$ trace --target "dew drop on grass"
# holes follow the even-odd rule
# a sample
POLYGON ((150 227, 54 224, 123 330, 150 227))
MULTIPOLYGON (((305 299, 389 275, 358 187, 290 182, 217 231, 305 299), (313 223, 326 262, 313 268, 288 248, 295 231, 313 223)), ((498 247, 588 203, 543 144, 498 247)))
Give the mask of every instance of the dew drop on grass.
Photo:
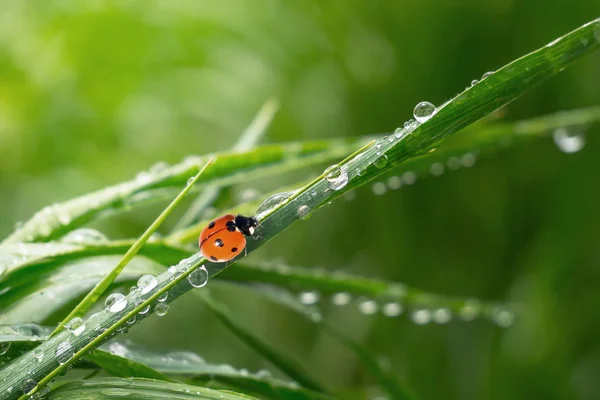
POLYGON ((388 157, 385 155, 383 155, 379 157, 372 163, 379 169, 380 169, 384 168, 387 164, 388 160, 388 157))
POLYGON ((569 154, 575 153, 581 151, 584 147, 586 143, 586 138, 584 132, 580 130, 576 129, 569 130, 565 128, 559 128, 554 131, 553 138, 556 145, 562 152, 569 154))
POLYGON ((341 306, 349 304, 351 300, 351 296, 349 293, 345 292, 338 292, 340 293, 335 293, 332 297, 332 302, 334 305, 341 306))
POLYGON ((324 173, 325 177, 329 184, 330 188, 337 191, 343 188, 348 182, 349 178, 346 169, 337 165, 332 165, 326 169, 324 173))
POLYGON ((376 301, 369 299, 364 299, 364 298, 358 300, 358 309, 362 314, 367 315, 371 315, 377 312, 379 307, 376 301))
POLYGON ((473 86, 479 83, 480 82, 476 79, 475 79, 471 81, 471 86, 473 86))
POLYGON ((73 348, 69 342, 65 341, 58 344, 58 345, 55 352, 56 359, 59 364, 62 365, 69 361, 73 356, 74 352, 73 348))
POLYGON ((168 304, 164 303, 157 303, 155 307, 155 313, 159 316, 163 316, 167 314, 169 309, 169 308, 168 304))
POLYGON ((33 352, 34 357, 39 361, 37 362, 42 362, 44 355, 44 350, 39 347, 38 347, 34 349, 33 352))
POLYGON ((107 237, 103 234, 95 229, 87 228, 80 228, 82 229, 77 229, 70 232, 59 240, 64 243, 77 244, 101 243, 108 241, 107 237))
POLYGON ((301 303, 306 305, 310 305, 315 304, 319 301, 320 297, 320 293, 313 291, 309 291, 307 292, 303 292, 299 293, 298 298, 301 303))
POLYGON ((476 157, 475 154, 471 153, 465 153, 460 159, 461 161, 461 165, 464 167, 469 168, 474 166, 476 161, 476 157))
POLYGON ((142 295, 146 294, 156 287, 158 283, 158 281, 156 277, 150 274, 147 274, 140 277, 137 283, 137 285, 142 295))
POLYGON ((430 167, 430 173, 431 175, 436 177, 440 176, 444 173, 444 169, 445 169, 443 164, 439 162, 435 162, 437 163, 433 163, 430 167))
POLYGON ((440 308, 432 312, 432 320, 436 323, 440 324, 444 324, 450 321, 452 317, 451 311, 446 308, 440 308))
POLYGON ((402 174, 402 183, 406 185, 411 185, 415 183, 417 179, 417 176, 415 172, 411 171, 408 171, 402 174))
POLYGON ((196 177, 190 177, 187 181, 186 185, 188 186, 192 184, 194 182, 194 178, 196 177))
POLYGON ((426 324, 430 322, 432 318, 431 312, 429 310, 425 309, 419 309, 412 312, 411 318, 415 324, 423 325, 426 324))
POLYGON ((461 160, 457 157, 450 157, 447 162, 447 165, 449 169, 454 171, 459 169, 462 165, 461 160))
POLYGON ((9 342, 2 342, 4 343, 0 343, 0 355, 3 355, 7 353, 11 346, 11 343, 9 342))
POLYGON ((514 321, 514 316, 510 311, 506 310, 498 310, 494 312, 493 317, 493 321, 500 327, 506 328, 507 327, 511 326, 514 321))
POLYGON ((288 202, 290 198, 296 191, 290 191, 288 192, 284 192, 275 194, 271 196, 264 200, 258 208, 256 213, 256 217, 260 220, 263 216, 272 210, 288 202))
POLYGON ((157 300, 159 302, 165 302, 167 300, 168 296, 168 292, 165 292, 165 293, 158 297, 157 300))
POLYGON ((189 283, 195 288, 199 288, 204 286, 208 283, 209 276, 208 272, 204 266, 201 266, 189 274, 187 278, 189 283))
MULTIPOLYGON (((141 315, 147 314, 150 308, 150 305, 147 305, 138 311, 138 314, 141 315)), ((135 306, 136 308, 140 306, 143 302, 143 300, 139 299, 135 302, 135 306)))
POLYGON ((485 73, 484 73, 482 77, 482 81, 483 80, 494 74, 494 71, 489 71, 485 73))
POLYGON ((302 206, 298 207, 297 213, 299 218, 303 220, 305 220, 309 219, 311 215, 311 211, 309 206, 307 205, 300 205, 302 206))
POLYGON ((402 181, 401 177, 397 176, 391 176, 393 177, 389 177, 387 181, 387 186, 390 188, 388 189, 395 190, 400 189, 402 186, 402 181))
POLYGON ((385 183, 381 182, 375 182, 372 186, 372 193, 378 196, 384 195, 387 191, 387 187, 386 187, 385 183))
POLYGON ((436 107, 432 103, 424 101, 417 104, 414 109, 413 114, 414 118, 420 123, 423 123, 430 119, 436 112, 436 107))
POLYGON ((86 327, 86 326, 82 318, 76 317, 72 319, 65 325, 65 328, 76 336, 78 336, 85 331, 86 327))
POLYGON ((383 305, 382 310, 383 315, 384 315, 388 317, 396 317, 398 316, 402 313, 403 309, 402 305, 396 302, 391 302, 383 305))
POLYGON ((23 394, 27 394, 33 390, 36 387, 37 383, 36 381, 30 378, 26 379, 24 379, 21 383, 21 390, 23 394))
POLYGON ((478 300, 467 300, 461 309, 459 310, 458 314, 461 319, 465 321, 472 321, 478 316, 481 306, 478 300))
POLYGON ((113 293, 106 298, 105 303, 105 308, 109 311, 115 313, 123 310, 127 305, 127 301, 124 295, 120 293, 113 293))
POLYGON ((168 268, 168 272, 172 275, 173 275, 177 272, 177 268, 175 266, 171 266, 168 268))

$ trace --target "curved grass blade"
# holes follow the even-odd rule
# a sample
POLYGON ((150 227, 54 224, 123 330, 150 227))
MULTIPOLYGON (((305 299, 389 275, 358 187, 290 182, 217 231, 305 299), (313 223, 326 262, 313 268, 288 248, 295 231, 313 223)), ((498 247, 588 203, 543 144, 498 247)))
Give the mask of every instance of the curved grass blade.
MULTIPOLYGON (((271 98, 264 104, 250 124, 241 135, 238 141, 231 149, 232 152, 242 152, 247 151, 254 147, 266 132, 279 108, 279 103, 276 98, 271 98)), ((175 225, 171 231, 176 231, 184 228, 195 222, 203 210, 213 203, 220 193, 220 186, 212 185, 205 188, 175 225)))
POLYGON ((83 315, 97 301, 113 282, 125 267, 144 245, 150 237, 183 199, 207 168, 213 163, 214 159, 210 159, 194 177, 190 179, 185 187, 136 241, 129 249, 113 270, 102 279, 69 314, 57 327, 51 336, 61 331, 66 323, 72 319, 83 315))
POLYGON ((90 355, 86 356, 87 360, 91 361, 112 375, 119 377, 128 377, 145 378, 173 382, 175 381, 153 368, 140 362, 104 351, 100 350, 94 350, 90 355))
MULTIPOLYGON (((333 191, 323 174, 299 190, 284 203, 260 213, 260 225, 253 239, 248 241, 248 253, 263 245, 273 237, 281 233, 299 219, 298 206, 305 206, 314 211, 346 192, 388 171, 403 160, 426 153, 462 128, 518 97, 530 88, 562 70, 575 61, 600 47, 599 35, 600 19, 591 22, 560 38, 551 45, 529 54, 501 69, 486 79, 462 93, 447 103, 429 120, 410 132, 399 131, 398 141, 382 140, 362 149, 343 160, 340 164, 348 174, 348 184, 333 191), (388 162, 377 162, 384 154, 388 162)), ((98 335, 90 331, 74 339, 70 339, 71 346, 77 351, 70 360, 61 365, 54 359, 37 365, 33 356, 28 353, 14 361, 4 370, 4 379, 0 384, 0 392, 4 393, 10 387, 16 387, 24 379, 40 379, 36 388, 42 387, 68 366, 104 341, 120 326, 151 302, 155 301, 165 290, 169 290, 169 303, 193 287, 183 280, 201 266, 205 267, 210 278, 224 270, 228 265, 207 263, 201 256, 195 256, 185 261, 185 265, 174 270, 174 275, 168 271, 158 277, 158 285, 149 297, 136 307, 130 306, 128 302, 136 302, 136 296, 132 294, 126 297, 127 305, 123 310, 113 313, 103 311, 87 320, 91 327, 107 330, 98 335)), ((66 337, 64 331, 42 344, 45 351, 54 350, 66 337)), ((18 394, 8 395, 9 399, 16 398, 18 394)))
POLYGON ((173 399, 186 400, 204 399, 211 400, 248 400, 257 398, 228 391, 208 389, 184 384, 144 379, 102 378, 68 383, 52 391, 52 400, 106 400, 123 397, 134 400, 169 400, 173 399))
POLYGON ((247 181, 251 179, 280 174, 285 171, 291 171, 337 159, 356 147, 357 140, 340 139, 267 145, 242 153, 220 153, 212 155, 188 157, 179 164, 170 167, 160 172, 141 172, 134 180, 126 182, 75 198, 66 202, 47 207, 37 213, 19 229, 5 239, 3 243, 34 242, 44 242, 55 239, 92 220, 118 211, 154 201, 164 200, 166 196, 186 183, 189 177, 195 175, 208 159, 214 158, 218 160, 208 172, 198 182, 221 187, 247 181))
POLYGON ((283 372, 304 387, 319 392, 325 392, 324 388, 311 377, 304 369, 298 361, 288 354, 284 354, 280 351, 275 349, 249 331, 239 323, 233 317, 229 315, 229 311, 221 304, 212 299, 206 291, 197 292, 204 302, 221 322, 234 334, 249 346, 255 350, 283 372))

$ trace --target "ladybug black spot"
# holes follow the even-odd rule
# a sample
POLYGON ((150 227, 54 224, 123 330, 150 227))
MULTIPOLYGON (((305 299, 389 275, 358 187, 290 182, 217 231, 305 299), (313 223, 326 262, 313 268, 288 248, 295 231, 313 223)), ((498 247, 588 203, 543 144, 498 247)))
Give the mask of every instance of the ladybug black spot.
POLYGON ((213 221, 209 223, 208 228, 210 229, 214 228, 215 224, 215 221, 213 221))
POLYGON ((218 237, 215 241, 215 246, 219 247, 223 247, 224 246, 224 242, 219 238, 218 237))
POLYGON ((230 250, 233 252, 237 252, 238 250, 238 248, 236 247, 234 247, 230 250))
POLYGON ((235 221, 228 221, 226 224, 228 231, 233 232, 236 230, 236 226, 234 222, 235 221))
POLYGON ((218 259, 214 256, 210 256, 211 260, 214 261, 218 261, 218 259))

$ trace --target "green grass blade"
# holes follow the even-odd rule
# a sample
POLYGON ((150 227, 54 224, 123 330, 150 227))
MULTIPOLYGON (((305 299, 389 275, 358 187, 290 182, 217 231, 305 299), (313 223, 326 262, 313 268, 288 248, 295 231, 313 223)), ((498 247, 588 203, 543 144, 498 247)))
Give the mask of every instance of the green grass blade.
POLYGON ((114 281, 124 268, 139 251, 158 228, 183 199, 204 172, 208 166, 212 164, 213 160, 211 158, 187 184, 184 188, 163 211, 130 248, 112 271, 101 280, 69 314, 57 327, 51 336, 61 331, 66 323, 72 319, 84 315, 91 306, 98 300, 114 281))
POLYGON ((311 377, 304 369, 298 361, 288 354, 284 354, 280 351, 275 349, 252 333, 241 324, 237 322, 233 316, 229 315, 229 311, 221 304, 212 299, 205 291, 197 292, 210 309, 221 322, 233 333, 245 343, 263 356, 288 376, 296 381, 305 388, 319 392, 325 392, 324 388, 311 377))
POLYGON ((258 399, 249 396, 228 391, 215 390, 177 383, 168 382, 137 378, 133 379, 111 378, 102 378, 68 383, 52 391, 52 400, 111 400, 122 397, 134 400, 169 400, 173 399, 188 400, 204 399, 209 400, 243 400, 258 399))
MULTIPOLYGON (((238 141, 232 148, 232 152, 241 152, 248 151, 256 145, 265 134, 279 108, 279 104, 276 98, 271 98, 264 104, 250 124, 241 135, 238 141)), ((220 188, 214 185, 205 188, 174 226, 172 231, 176 231, 184 228, 195 222, 202 211, 215 201, 220 192, 220 188)))
POLYGON ((94 350, 90 355, 86 356, 87 360, 91 361, 107 372, 114 376, 127 378, 131 377, 152 379, 172 382, 175 381, 155 369, 140 362, 104 351, 100 350, 94 350))

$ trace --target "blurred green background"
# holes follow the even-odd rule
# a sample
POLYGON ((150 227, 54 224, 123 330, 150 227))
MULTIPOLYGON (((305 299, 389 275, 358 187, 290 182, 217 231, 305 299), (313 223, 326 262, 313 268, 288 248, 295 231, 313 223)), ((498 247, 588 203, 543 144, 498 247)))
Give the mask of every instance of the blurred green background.
MULTIPOLYGON (((598 1, 493 0, 489 1, 248 1, 2 1, 0 10, 0 237, 8 236, 17 222, 26 219, 43 206, 126 180, 158 161, 177 162, 187 155, 228 150, 266 99, 275 95, 283 105, 263 143, 391 131, 410 117, 414 104, 425 99, 439 105, 487 71, 495 69, 600 15, 598 1)), ((523 303, 522 314, 507 330, 485 321, 416 325, 407 317, 362 316, 354 306, 334 307, 324 302, 325 318, 375 350, 423 399, 597 399, 600 388, 600 229, 600 125, 589 127, 586 148, 571 156, 558 151, 550 138, 508 148, 490 157, 478 159, 475 167, 425 179, 379 197, 365 186, 351 202, 342 199, 289 230, 252 256, 256 259, 283 259, 292 265, 319 266, 398 281, 436 293, 523 303)), ((270 342, 300 356, 312 372, 344 393, 373 382, 347 350, 283 309, 275 308, 246 290, 218 291, 247 326, 270 342)), ((167 317, 149 319, 128 335, 130 339, 161 349, 190 349, 209 360, 252 370, 270 367, 222 327, 191 295, 174 303, 167 317)), ((595 53, 507 107, 505 119, 513 120, 600 103, 600 55, 595 53)), ((113 238, 138 236, 160 210, 159 205, 107 219, 94 225, 113 238)), ((235 188, 238 193, 247 188, 273 189, 319 173, 314 170, 235 188)), ((355 398, 375 398, 378 391, 368 391, 355 398)))

